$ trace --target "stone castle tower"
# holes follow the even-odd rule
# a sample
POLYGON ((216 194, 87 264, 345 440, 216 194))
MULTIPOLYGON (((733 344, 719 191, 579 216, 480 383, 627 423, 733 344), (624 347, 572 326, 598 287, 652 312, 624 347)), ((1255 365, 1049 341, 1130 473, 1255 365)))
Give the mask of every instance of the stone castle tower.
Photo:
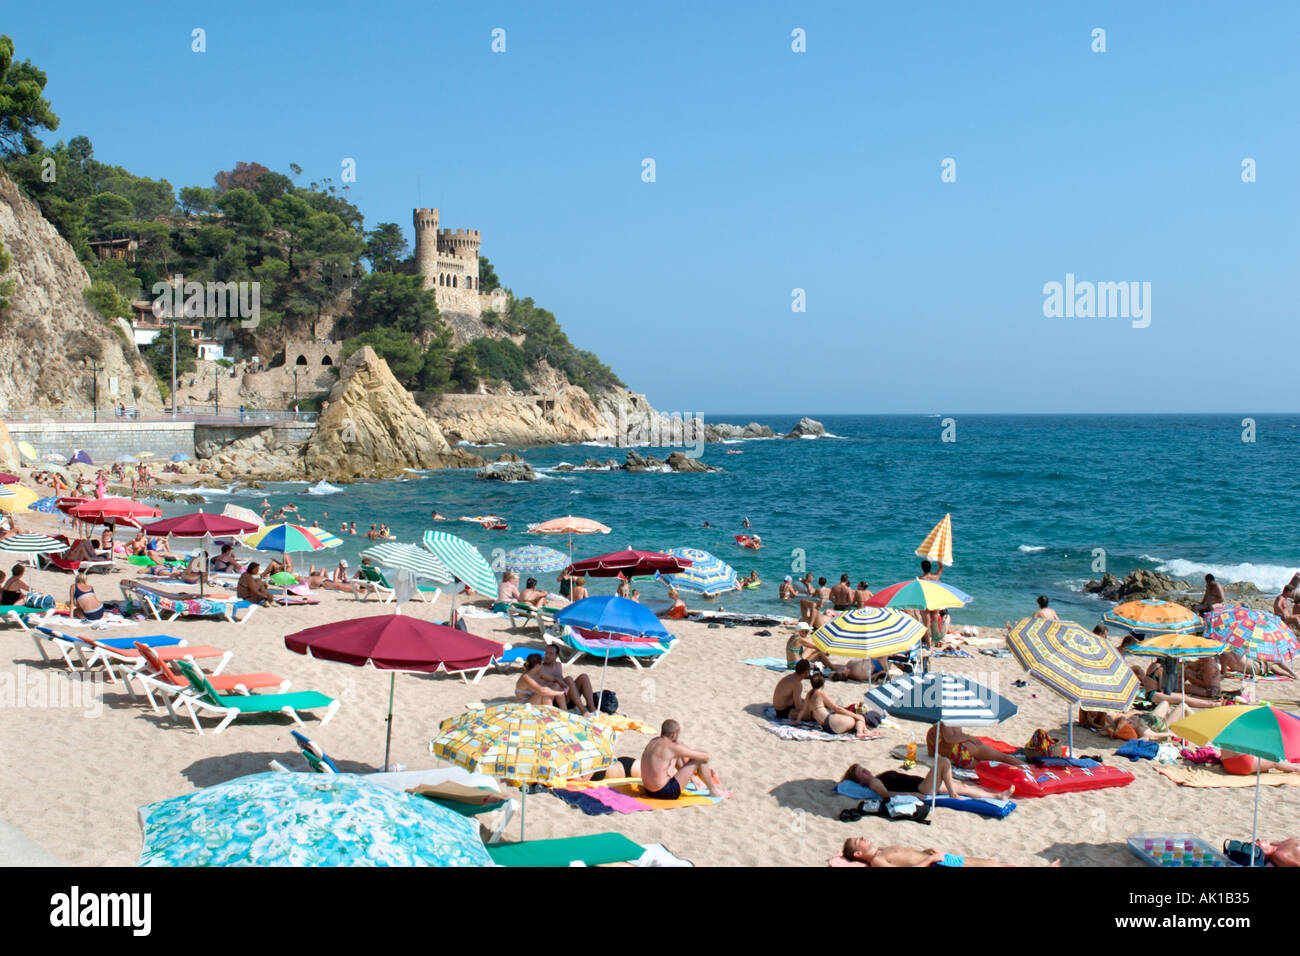
POLYGON ((415 235, 415 259, 417 270, 423 277, 423 287, 434 289, 439 311, 463 313, 478 317, 483 313, 480 298, 478 258, 481 240, 480 231, 475 229, 439 229, 439 213, 438 209, 416 208, 413 215, 415 235))

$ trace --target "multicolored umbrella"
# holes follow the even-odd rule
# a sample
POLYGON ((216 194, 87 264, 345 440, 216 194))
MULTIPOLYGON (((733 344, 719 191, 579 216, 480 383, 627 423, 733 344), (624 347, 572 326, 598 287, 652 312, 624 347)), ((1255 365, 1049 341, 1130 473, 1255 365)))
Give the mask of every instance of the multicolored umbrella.
MULTIPOLYGON (((554 708, 511 703, 468 712, 443 721, 438 736, 431 741, 430 750, 433 755, 474 771, 501 778, 508 783, 522 788, 531 783, 555 784, 607 768, 614 762, 613 749, 616 733, 598 722, 554 708)), ((521 790, 521 840, 525 835, 526 812, 526 789, 521 790)))
MULTIPOLYGON (((1300 717, 1271 706, 1226 706, 1199 711, 1172 724, 1171 730, 1188 740, 1201 745, 1214 744, 1221 748, 1273 761, 1300 761, 1300 717)), ((1257 759, 1254 814, 1252 838, 1252 864, 1255 842, 1258 837, 1258 821, 1261 765, 1257 759)))
POLYGON ((1073 622, 1038 618, 1024 618, 1010 628, 1006 642, 1008 648, 1029 674, 1049 687, 1068 702, 1067 724, 1072 754, 1073 709, 1075 704, 1090 710, 1123 712, 1129 707, 1140 687, 1138 678, 1108 641, 1073 622))
POLYGON ((919 556, 940 563, 946 567, 953 565, 951 515, 946 513, 939 523, 931 530, 915 553, 919 556))
POLYGON ((893 585, 877 592, 866 602, 867 606, 937 610, 963 607, 974 599, 970 595, 940 581, 916 578, 893 585))
MULTIPOLYGON (((478 594, 495 599, 499 594, 498 583, 490 565, 470 542, 446 532, 429 530, 424 533, 423 544, 453 576, 478 594)), ((455 595, 453 591, 451 615, 455 622, 455 595)))
POLYGON ((1234 605, 1213 611, 1206 615, 1203 636, 1209 639, 1220 640, 1237 649, 1243 656, 1257 660, 1286 662, 1300 652, 1300 641, 1281 619, 1271 613, 1247 608, 1241 605, 1234 605))
POLYGON ((47 535, 38 533, 19 533, 0 540, 0 551, 35 554, 56 554, 67 550, 69 545, 65 542, 47 535))
POLYGON ((680 573, 666 576, 667 580, 679 589, 711 597, 726 592, 736 590, 738 582, 736 572, 727 564, 709 552, 693 548, 672 548, 666 554, 690 561, 691 565, 680 573))
POLYGON ((1218 655, 1224 652, 1227 646, 1225 642, 1186 633, 1169 633, 1149 637, 1137 644, 1132 645, 1127 648, 1128 653, 1144 656, 1167 657, 1178 659, 1195 659, 1218 655))
POLYGON ((473 821, 424 798, 376 785, 357 775, 266 772, 243 777, 139 808, 143 843, 140 866, 492 866, 473 821))
POLYGON ((907 652, 924 638, 926 629, 920 622, 894 609, 866 607, 854 609, 838 614, 813 632, 810 639, 816 648, 825 654, 854 658, 878 658, 907 652))
POLYGON ((451 583, 454 579, 452 574, 439 560, 435 555, 414 545, 395 542, 381 542, 362 551, 360 556, 367 557, 380 566, 407 571, 417 576, 426 578, 440 584, 451 583))
POLYGON ((259 528, 263 527, 264 522, 260 515, 250 509, 230 503, 226 503, 221 513, 226 516, 235 518, 252 524, 259 528))
POLYGON ((310 628, 284 636, 285 646, 291 651, 324 660, 391 671, 385 752, 383 767, 387 770, 389 766, 396 672, 435 673, 439 671, 460 671, 486 667, 509 647, 447 626, 395 614, 349 619, 310 628))
POLYGON ((307 527, 286 523, 278 523, 265 526, 258 530, 245 535, 242 539, 244 545, 257 550, 286 553, 290 552, 313 551, 324 550, 324 545, 307 527))
POLYGON ((563 553, 548 547, 537 545, 516 547, 505 554, 502 564, 502 570, 511 571, 523 578, 558 572, 568 566, 570 559, 563 553))
POLYGON ((343 540, 333 533, 323 528, 316 525, 308 526, 308 531, 316 537, 326 549, 330 549, 338 547, 343 544, 343 540))
POLYGON ((1182 605, 1155 599, 1144 599, 1122 603, 1102 615, 1105 622, 1123 627, 1129 630, 1147 633, 1172 633, 1196 630, 1202 626, 1200 615, 1182 605))

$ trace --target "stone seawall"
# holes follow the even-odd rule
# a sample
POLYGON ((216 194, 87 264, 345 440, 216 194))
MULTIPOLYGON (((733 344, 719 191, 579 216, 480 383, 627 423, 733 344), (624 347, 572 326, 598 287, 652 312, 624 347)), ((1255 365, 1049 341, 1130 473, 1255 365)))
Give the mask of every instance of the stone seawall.
POLYGON ((111 421, 95 423, 8 422, 7 427, 15 442, 26 441, 32 445, 40 458, 57 453, 65 462, 76 448, 84 449, 96 463, 109 463, 122 454, 137 455, 141 452, 151 452, 154 461, 168 461, 177 453, 194 456, 195 426, 193 422, 179 421, 122 422, 111 421))

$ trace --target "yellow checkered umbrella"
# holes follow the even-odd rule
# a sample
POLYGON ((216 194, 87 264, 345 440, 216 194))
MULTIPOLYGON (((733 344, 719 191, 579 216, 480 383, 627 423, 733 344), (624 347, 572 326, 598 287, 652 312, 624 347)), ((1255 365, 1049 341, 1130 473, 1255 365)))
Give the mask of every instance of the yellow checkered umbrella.
MULTIPOLYGON (((497 777, 522 789, 532 783, 553 784, 608 768, 613 762, 614 732, 592 720, 554 708, 511 703, 468 712, 442 721, 439 735, 430 742, 431 754, 474 771, 497 777)), ((521 840, 524 832, 524 817, 521 809, 521 840)))
POLYGON ((953 565, 951 515, 946 513, 939 523, 931 530, 915 553, 919 556, 942 563, 945 567, 953 565))

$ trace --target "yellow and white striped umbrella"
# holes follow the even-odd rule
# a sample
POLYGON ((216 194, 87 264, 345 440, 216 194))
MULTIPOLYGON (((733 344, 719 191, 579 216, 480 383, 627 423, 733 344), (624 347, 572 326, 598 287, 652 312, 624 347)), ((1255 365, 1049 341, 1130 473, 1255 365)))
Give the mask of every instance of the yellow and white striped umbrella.
POLYGON ((953 565, 951 514, 945 514, 941 521, 931 530, 915 553, 919 556, 942 563, 946 567, 953 565))
POLYGON ((831 619, 811 635, 813 645, 824 654, 853 658, 878 658, 906 652, 916 645, 926 634, 926 627, 913 618, 891 608, 864 607, 846 611, 831 619))

